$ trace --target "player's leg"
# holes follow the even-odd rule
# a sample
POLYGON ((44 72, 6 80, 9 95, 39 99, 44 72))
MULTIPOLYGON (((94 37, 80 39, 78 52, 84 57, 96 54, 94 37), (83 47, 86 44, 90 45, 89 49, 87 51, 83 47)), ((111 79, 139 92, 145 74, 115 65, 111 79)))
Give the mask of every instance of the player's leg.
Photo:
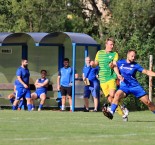
POLYGON ((18 108, 18 110, 22 110, 21 109, 24 104, 24 99, 22 97, 19 101, 18 108))
POLYGON ((140 99, 144 104, 148 106, 148 109, 154 113, 155 113, 155 106, 149 99, 148 95, 146 95, 140 98, 140 99))
POLYGON ((40 102, 39 106, 38 111, 41 111, 46 99, 46 94, 44 93, 43 92, 40 96, 40 102))
POLYGON ((8 99, 9 99, 11 104, 13 104, 13 101, 14 103, 16 93, 14 92, 8 95, 8 99))
POLYGON ((66 98, 67 92, 66 87, 61 86, 60 89, 60 90, 62 97, 62 106, 61 110, 64 111, 65 110, 66 98))
POLYGON ((109 111, 113 114, 114 114, 118 106, 118 105, 122 98, 123 98, 127 95, 121 90, 118 90, 115 94, 113 101, 111 105, 111 111, 109 111))
POLYGON ((71 112, 72 110, 72 87, 67 87, 67 93, 69 101, 70 109, 71 112))
POLYGON ((25 98, 27 102, 27 106, 29 112, 30 111, 32 110, 31 97, 31 93, 29 88, 24 90, 26 91, 25 94, 25 98))
MULTIPOLYGON (((116 80, 114 79, 111 80, 103 84, 101 84, 101 88, 103 92, 108 99, 109 103, 111 104, 114 98, 114 97, 116 90, 116 80)), ((124 114, 122 108, 121 110, 121 106, 120 103, 117 107, 117 111, 119 115, 123 116, 124 114)), ((103 110, 105 110, 105 107, 103 107, 103 110)))
POLYGON ((94 99, 94 112, 97 112, 98 104, 98 100, 100 93, 100 88, 99 81, 97 80, 95 81, 93 81, 93 89, 90 91, 92 91, 92 95, 94 99))
POLYGON ((36 92, 32 92, 34 93, 31 93, 31 98, 30 100, 32 107, 31 111, 32 110, 33 111, 35 107, 34 104, 34 99, 35 101, 38 97, 36 92))
POLYGON ((18 106, 19 100, 23 97, 24 93, 22 88, 16 88, 16 92, 14 93, 16 93, 15 97, 15 101, 13 103, 12 110, 17 110, 18 106))
POLYGON ((89 112, 89 98, 91 91, 89 90, 89 86, 85 86, 84 89, 84 97, 83 95, 84 99, 84 112, 89 112))

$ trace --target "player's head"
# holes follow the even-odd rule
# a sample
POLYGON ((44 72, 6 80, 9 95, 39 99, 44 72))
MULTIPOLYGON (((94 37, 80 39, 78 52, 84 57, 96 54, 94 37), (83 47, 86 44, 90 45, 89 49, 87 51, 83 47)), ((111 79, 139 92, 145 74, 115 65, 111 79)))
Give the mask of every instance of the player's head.
POLYGON ((64 58, 63 64, 64 62, 64 67, 68 67, 69 65, 69 59, 68 58, 64 58))
POLYGON ((89 66, 90 65, 90 61, 91 61, 90 57, 86 57, 85 60, 86 65, 89 66))
POLYGON ((22 59, 21 63, 24 68, 27 68, 28 64, 28 60, 26 59, 22 59))
POLYGON ((134 62, 136 60, 136 56, 137 52, 134 50, 130 50, 132 49, 128 50, 127 55, 127 60, 130 62, 134 62))
POLYGON ((46 77, 47 73, 47 71, 45 70, 41 70, 40 74, 41 72, 41 77, 44 78, 46 77))
POLYGON ((107 39, 106 40, 105 44, 106 48, 105 48, 107 52, 111 52, 113 49, 115 43, 114 38, 111 37, 107 39))

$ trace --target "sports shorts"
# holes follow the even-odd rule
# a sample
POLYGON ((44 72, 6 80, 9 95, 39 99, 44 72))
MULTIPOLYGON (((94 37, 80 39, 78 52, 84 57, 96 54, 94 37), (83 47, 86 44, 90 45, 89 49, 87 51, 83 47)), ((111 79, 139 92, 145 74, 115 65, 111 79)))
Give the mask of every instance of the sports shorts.
POLYGON ((16 86, 16 100, 20 100, 22 98, 31 98, 31 93, 29 88, 25 88, 21 87, 17 88, 16 86))
POLYGON ((116 80, 115 79, 111 79, 113 80, 110 80, 104 83, 101 83, 100 86, 106 98, 108 96, 111 90, 116 90, 117 86, 116 84, 116 80))
POLYGON ((60 89, 61 95, 64 96, 69 95, 67 96, 72 96, 72 87, 67 87, 61 86, 60 89))
POLYGON ((141 97, 146 95, 147 94, 143 88, 143 87, 139 85, 137 86, 133 86, 135 87, 131 86, 133 87, 129 86, 131 87, 123 85, 122 87, 121 84, 118 90, 122 90, 125 94, 126 92, 126 95, 132 94, 137 98, 141 98, 141 97))
POLYGON ((89 98, 91 93, 93 97, 98 98, 100 94, 100 88, 99 81, 97 80, 92 80, 94 81, 90 81, 90 85, 89 86, 85 86, 84 89, 84 98, 89 98))

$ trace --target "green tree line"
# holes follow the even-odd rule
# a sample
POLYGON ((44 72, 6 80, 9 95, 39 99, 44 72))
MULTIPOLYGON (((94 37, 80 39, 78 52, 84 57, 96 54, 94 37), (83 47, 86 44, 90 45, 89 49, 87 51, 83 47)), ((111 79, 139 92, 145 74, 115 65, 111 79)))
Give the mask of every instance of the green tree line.
MULTIPOLYGON (((104 43, 106 38, 110 36, 114 37, 116 41, 116 49, 120 56, 120 58, 124 57, 128 49, 133 49, 137 50, 138 54, 137 61, 141 63, 148 70, 148 60, 150 54, 154 54, 155 48, 155 0, 69 0, 71 1, 65 0, 0 0, 0 32, 52 32, 61 31, 80 32, 88 34, 96 39, 104 48, 104 43)), ((148 77, 144 76, 142 77, 138 73, 137 77, 141 84, 148 90, 148 77)))

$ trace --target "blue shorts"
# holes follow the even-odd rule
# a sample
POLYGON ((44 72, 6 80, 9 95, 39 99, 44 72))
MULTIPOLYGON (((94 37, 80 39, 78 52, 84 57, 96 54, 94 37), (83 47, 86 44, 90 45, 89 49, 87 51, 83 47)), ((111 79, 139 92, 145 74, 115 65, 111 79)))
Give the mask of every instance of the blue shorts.
POLYGON ((143 87, 139 85, 137 86, 132 87, 126 86, 121 86, 120 84, 120 88, 117 90, 121 90, 125 93, 127 94, 125 95, 132 94, 137 98, 139 98, 146 95, 147 94, 143 88, 143 87))
POLYGON ((16 100, 20 100, 22 98, 31 98, 31 93, 29 88, 25 89, 27 88, 16 88, 16 100))
POLYGON ((100 85, 98 80, 93 80, 95 81, 90 81, 90 85, 89 86, 85 86, 84 89, 84 98, 89 98, 91 93, 93 97, 98 98, 100 93, 100 85))
POLYGON ((46 94, 46 92, 45 91, 37 90, 33 93, 36 93, 37 94, 37 98, 40 98, 41 93, 42 94, 46 94))

